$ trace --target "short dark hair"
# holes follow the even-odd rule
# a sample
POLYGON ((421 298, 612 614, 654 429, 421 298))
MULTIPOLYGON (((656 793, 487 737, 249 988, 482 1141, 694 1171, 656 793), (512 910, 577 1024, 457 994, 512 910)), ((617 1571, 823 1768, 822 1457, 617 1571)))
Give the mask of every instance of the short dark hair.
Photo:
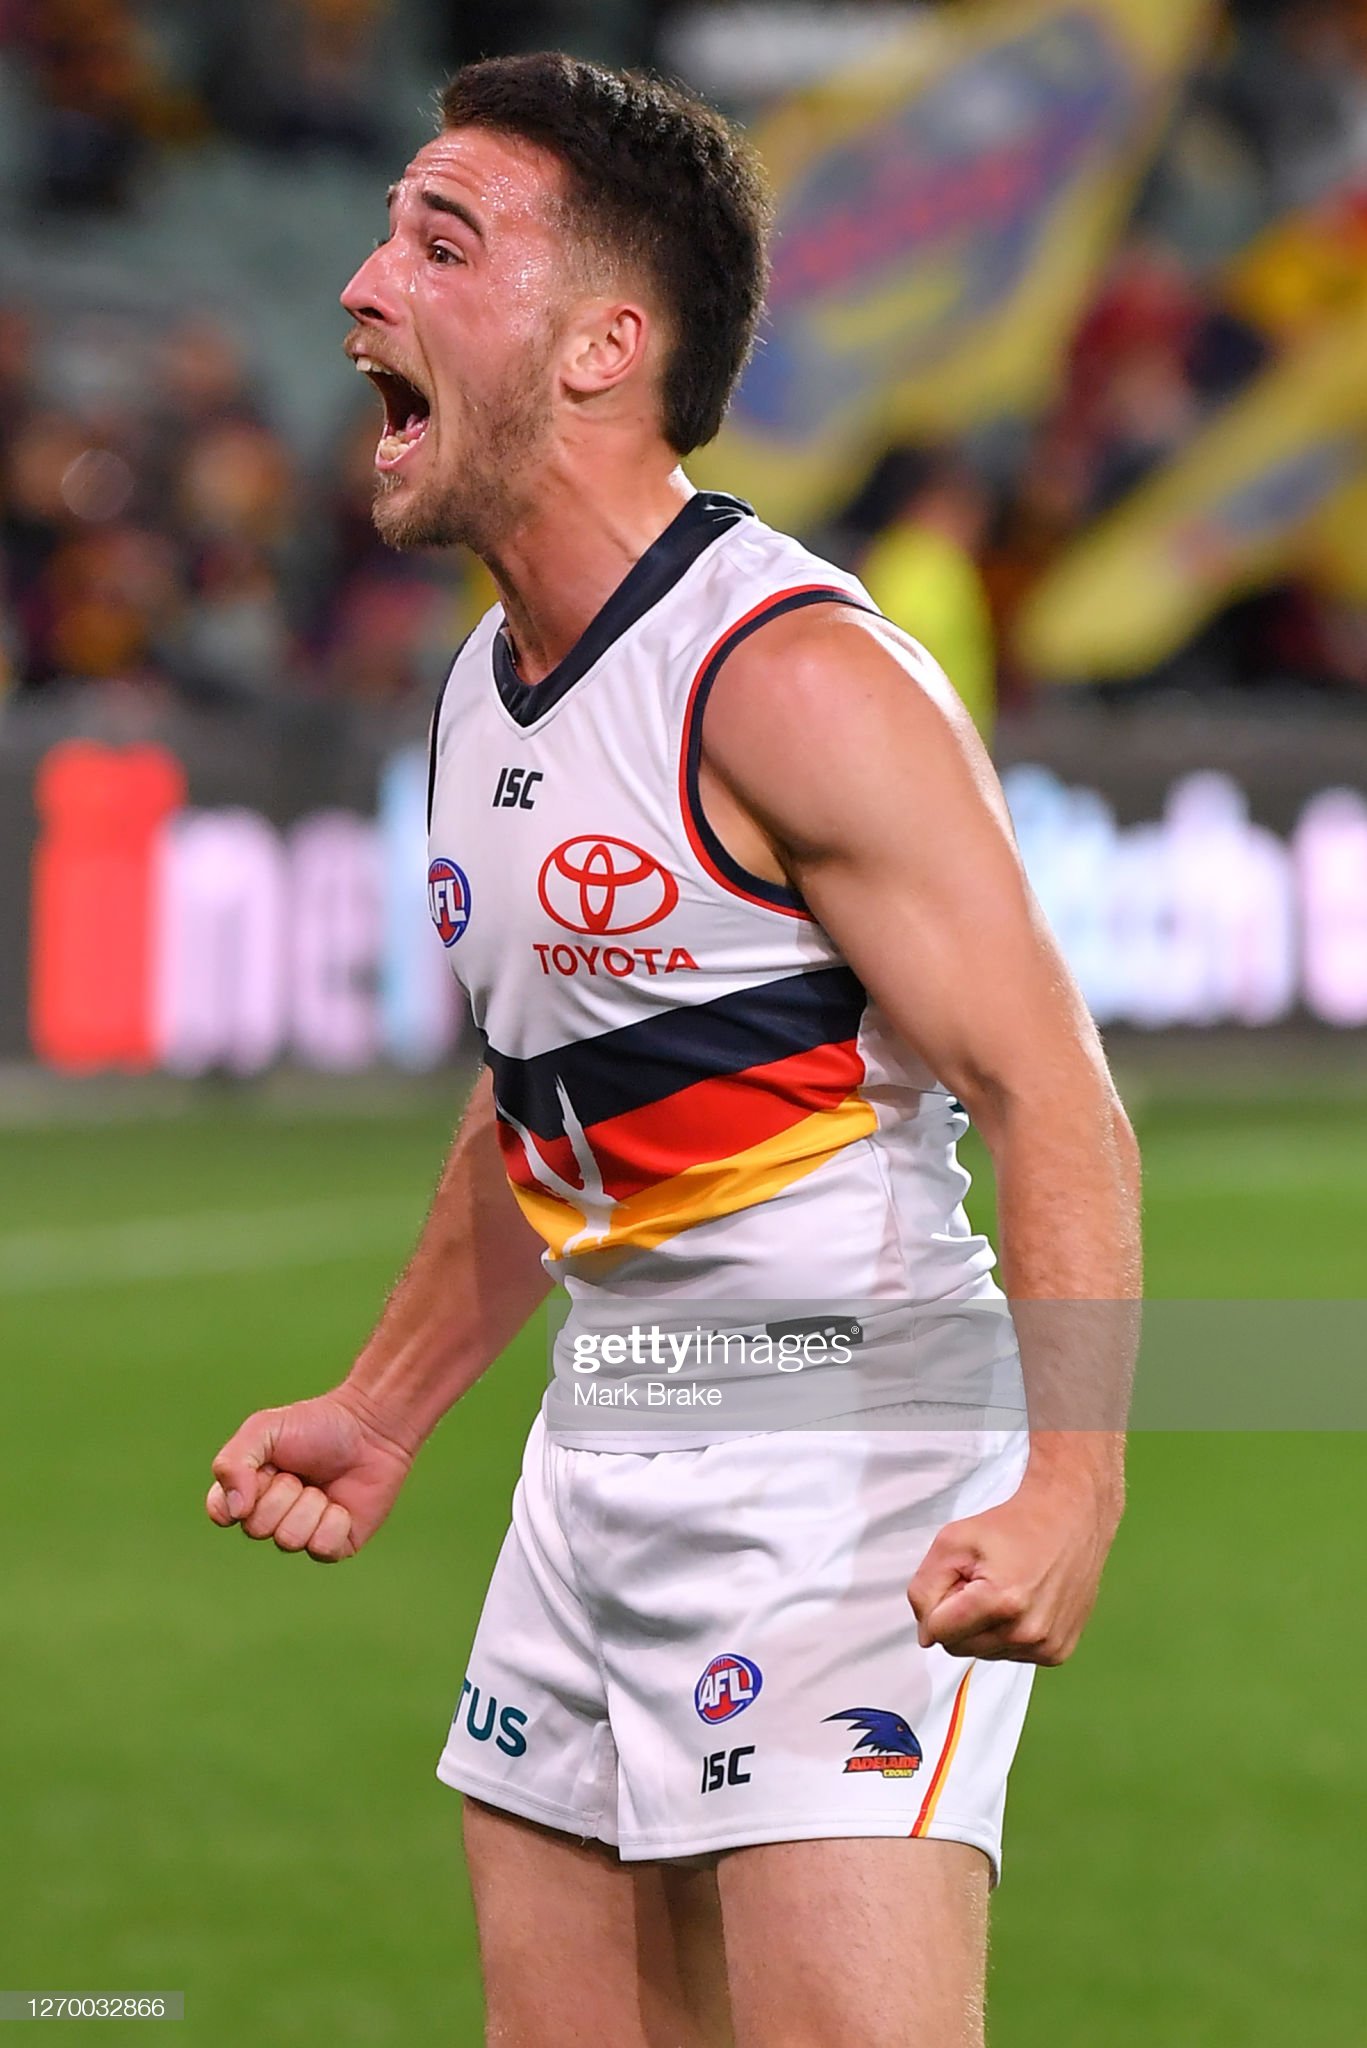
POLYGON ((752 346, 767 281, 768 196, 755 156, 720 114, 679 87, 635 73, 616 72, 556 52, 487 59, 459 70, 441 95, 443 128, 480 127, 539 146, 557 158, 566 173, 566 199, 586 242, 638 271, 657 294, 670 326, 670 347, 662 378, 662 426, 666 440, 681 456, 715 437, 752 346))

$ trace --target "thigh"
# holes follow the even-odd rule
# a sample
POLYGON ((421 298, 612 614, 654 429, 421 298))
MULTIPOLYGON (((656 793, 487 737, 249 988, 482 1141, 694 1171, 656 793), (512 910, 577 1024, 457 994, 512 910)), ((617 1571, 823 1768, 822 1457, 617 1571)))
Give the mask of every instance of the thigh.
POLYGON ((961 1842, 927 1840, 836 1840, 781 1843, 739 1850, 721 1858, 718 1874, 736 2048, 982 2048, 989 1859, 961 1842))
POLYGON ((626 1867, 611 1848, 548 1829, 466 1797, 464 1805, 465 1846, 476 1917, 487 2014, 487 2041, 501 2048, 648 2048, 730 2048, 726 1985, 715 1875, 710 1869, 644 1864, 626 1867))

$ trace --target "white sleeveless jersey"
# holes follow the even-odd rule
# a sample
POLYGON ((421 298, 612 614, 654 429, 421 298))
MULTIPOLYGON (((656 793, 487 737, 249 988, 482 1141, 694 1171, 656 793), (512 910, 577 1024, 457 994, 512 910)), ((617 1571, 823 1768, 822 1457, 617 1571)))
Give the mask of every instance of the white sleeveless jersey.
POLYGON ((432 731, 429 894, 432 917, 469 1002, 492 1075, 504 1164, 521 1209, 546 1242, 548 1270, 586 1305, 598 1291, 643 1298, 940 1301, 981 1294, 993 1255, 960 1206, 969 1181, 954 1152, 967 1121, 960 1107, 888 1028, 833 942, 791 891, 741 869, 711 830, 697 797, 703 711, 730 652, 767 621, 804 606, 834 601, 874 609, 859 583, 761 522, 736 498, 699 492, 638 562, 566 659, 539 684, 521 683, 497 606, 458 652, 432 731))

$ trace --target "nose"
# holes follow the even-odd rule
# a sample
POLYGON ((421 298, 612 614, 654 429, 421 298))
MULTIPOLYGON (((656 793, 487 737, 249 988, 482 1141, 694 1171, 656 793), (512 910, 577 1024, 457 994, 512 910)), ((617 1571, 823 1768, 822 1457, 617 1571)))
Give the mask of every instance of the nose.
POLYGON ((381 244, 362 263, 340 295, 341 304, 355 322, 386 323, 395 318, 395 294, 391 280, 391 266, 387 260, 388 244, 381 244))

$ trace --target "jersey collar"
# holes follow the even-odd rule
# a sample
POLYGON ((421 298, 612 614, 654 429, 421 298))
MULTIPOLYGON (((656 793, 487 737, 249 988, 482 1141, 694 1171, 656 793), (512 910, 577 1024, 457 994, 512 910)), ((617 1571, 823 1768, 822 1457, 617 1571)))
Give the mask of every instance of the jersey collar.
POLYGON ((723 493, 699 491, 683 506, 672 522, 631 568, 571 650, 543 680, 529 686, 518 677, 505 625, 500 626, 493 639, 494 685, 507 712, 520 726, 529 727, 553 708, 632 626, 665 597, 699 556, 723 532, 754 511, 745 501, 723 493))

